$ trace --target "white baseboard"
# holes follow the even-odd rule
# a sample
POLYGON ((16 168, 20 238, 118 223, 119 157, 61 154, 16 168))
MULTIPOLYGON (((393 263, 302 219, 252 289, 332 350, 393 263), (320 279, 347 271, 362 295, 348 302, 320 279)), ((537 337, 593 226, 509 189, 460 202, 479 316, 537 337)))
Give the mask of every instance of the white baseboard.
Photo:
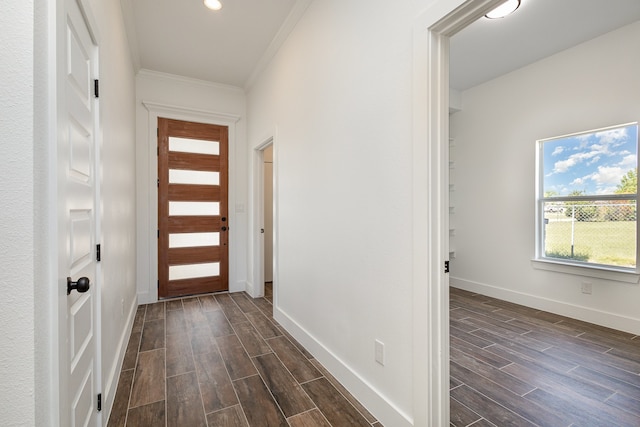
POLYGON ((640 319, 636 319, 623 316, 613 313, 602 311, 586 307, 514 291, 468 280, 450 277, 450 286, 461 289, 518 304, 568 317, 579 320, 630 333, 640 335, 640 319))
POLYGON ((274 318, 320 362, 355 398, 374 416, 385 426, 404 427, 414 426, 412 418, 400 410, 381 393, 370 384, 355 371, 320 342, 281 309, 274 307, 274 318))
POLYGON ((125 326, 118 344, 117 354, 117 358, 110 371, 103 380, 103 406, 102 410, 103 418, 103 425, 107 425, 114 401, 120 375, 127 347, 130 337, 138 305, 137 299, 134 299, 128 313, 127 320, 125 326))

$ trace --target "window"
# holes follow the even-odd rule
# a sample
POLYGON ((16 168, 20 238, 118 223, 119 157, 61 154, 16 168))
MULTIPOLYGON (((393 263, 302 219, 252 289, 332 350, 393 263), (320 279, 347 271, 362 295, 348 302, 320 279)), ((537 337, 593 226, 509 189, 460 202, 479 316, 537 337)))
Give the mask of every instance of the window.
POLYGON ((582 266, 629 271, 636 271, 638 256, 637 201, 638 124, 634 123, 537 141, 537 245, 536 256, 538 260, 582 266))

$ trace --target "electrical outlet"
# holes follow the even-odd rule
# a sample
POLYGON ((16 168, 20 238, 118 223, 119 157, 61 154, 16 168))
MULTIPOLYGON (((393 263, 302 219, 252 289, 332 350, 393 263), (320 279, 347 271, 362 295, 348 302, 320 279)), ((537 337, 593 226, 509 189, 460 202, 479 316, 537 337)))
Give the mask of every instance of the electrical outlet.
POLYGON ((588 282, 582 282, 581 290, 583 294, 592 294, 592 283, 588 282))
POLYGON ((384 366, 384 343, 378 340, 375 340, 375 361, 381 365, 384 366))

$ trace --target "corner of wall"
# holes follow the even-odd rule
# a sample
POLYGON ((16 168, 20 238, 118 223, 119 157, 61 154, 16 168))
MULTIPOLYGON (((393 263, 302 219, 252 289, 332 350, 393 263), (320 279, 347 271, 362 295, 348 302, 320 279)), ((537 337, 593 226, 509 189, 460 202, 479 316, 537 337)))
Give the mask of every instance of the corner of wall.
POLYGON ((375 417, 384 425, 400 427, 409 427, 414 425, 413 419, 402 411, 391 401, 363 378, 353 369, 326 347, 279 307, 274 306, 274 318, 278 322, 316 358, 338 382, 342 385, 375 417))

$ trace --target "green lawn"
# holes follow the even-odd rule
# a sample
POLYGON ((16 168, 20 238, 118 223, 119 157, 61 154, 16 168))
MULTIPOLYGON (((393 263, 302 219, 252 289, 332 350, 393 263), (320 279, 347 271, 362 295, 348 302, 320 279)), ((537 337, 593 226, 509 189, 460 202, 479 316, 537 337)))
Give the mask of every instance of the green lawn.
POLYGON ((546 256, 550 257, 574 259, 591 263, 605 264, 626 267, 635 267, 636 249, 636 223, 632 221, 575 222, 574 237, 574 251, 573 258, 571 256, 571 219, 555 221, 552 218, 546 226, 545 249, 546 256))

